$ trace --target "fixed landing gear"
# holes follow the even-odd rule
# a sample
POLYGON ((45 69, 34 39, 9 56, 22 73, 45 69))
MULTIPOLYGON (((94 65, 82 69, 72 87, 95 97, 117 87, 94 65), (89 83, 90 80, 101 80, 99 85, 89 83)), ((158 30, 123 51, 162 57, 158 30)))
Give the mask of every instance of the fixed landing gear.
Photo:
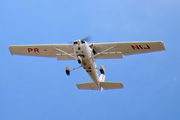
POLYGON ((71 76, 70 75, 70 71, 67 65, 65 69, 67 75, 71 76))
POLYGON ((99 71, 100 69, 100 72, 101 74, 105 74, 105 70, 103 65, 101 65, 99 71))
POLYGON ((67 65, 65 68, 66 75, 67 74, 69 76, 70 76, 70 72, 79 68, 83 66, 76 67, 78 68, 73 68, 71 71, 67 65))

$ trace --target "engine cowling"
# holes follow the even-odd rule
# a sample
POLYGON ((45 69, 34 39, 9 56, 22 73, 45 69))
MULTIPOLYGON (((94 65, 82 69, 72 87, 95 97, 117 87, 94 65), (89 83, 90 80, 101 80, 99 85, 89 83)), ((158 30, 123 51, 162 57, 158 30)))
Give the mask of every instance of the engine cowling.
POLYGON ((105 74, 105 69, 103 65, 101 65, 100 68, 100 72, 101 74, 105 74))

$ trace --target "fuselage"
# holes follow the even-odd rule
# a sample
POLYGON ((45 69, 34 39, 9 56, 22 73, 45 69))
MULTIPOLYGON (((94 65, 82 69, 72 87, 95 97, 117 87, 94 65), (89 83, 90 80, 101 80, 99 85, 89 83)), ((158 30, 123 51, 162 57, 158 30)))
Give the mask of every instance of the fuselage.
POLYGON ((99 77, 97 68, 95 60, 92 56, 94 55, 92 51, 92 50, 87 43, 87 42, 80 40, 76 40, 78 41, 74 41, 73 45, 74 49, 75 56, 76 56, 78 61, 81 65, 91 78, 96 85, 98 89, 101 89, 99 82, 99 77))

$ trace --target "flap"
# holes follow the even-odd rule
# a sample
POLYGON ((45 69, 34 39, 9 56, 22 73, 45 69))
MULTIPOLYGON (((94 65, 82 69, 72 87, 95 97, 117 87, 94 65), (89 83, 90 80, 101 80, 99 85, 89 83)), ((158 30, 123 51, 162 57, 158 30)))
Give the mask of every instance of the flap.
MULTIPOLYGON (((56 58, 58 59, 56 60, 74 60, 76 59, 66 54, 57 54, 56 58)), ((70 54, 74 56, 74 53, 70 53, 70 54)))
POLYGON ((119 58, 123 58, 122 52, 106 52, 102 53, 95 58, 97 59, 110 59, 119 58))

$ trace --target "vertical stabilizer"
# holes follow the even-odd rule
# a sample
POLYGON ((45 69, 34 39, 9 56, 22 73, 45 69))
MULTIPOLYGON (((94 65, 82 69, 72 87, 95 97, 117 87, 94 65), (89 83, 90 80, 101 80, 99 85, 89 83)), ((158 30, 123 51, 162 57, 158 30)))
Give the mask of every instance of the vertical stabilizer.
POLYGON ((103 74, 101 74, 99 78, 100 83, 101 82, 104 82, 105 80, 105 75, 103 74))
MULTIPOLYGON (((99 81, 100 83, 105 81, 105 75, 103 74, 101 74, 99 78, 99 81)), ((102 93, 103 88, 101 86, 100 90, 102 93)))

